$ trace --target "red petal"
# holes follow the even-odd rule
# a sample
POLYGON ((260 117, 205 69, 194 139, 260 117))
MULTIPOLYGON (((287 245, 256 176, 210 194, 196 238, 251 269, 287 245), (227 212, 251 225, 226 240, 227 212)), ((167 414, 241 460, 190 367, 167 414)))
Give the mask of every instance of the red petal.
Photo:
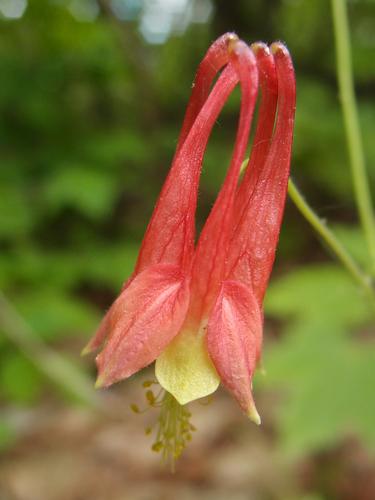
POLYGON ((245 211, 234 233, 231 243, 231 252, 228 257, 226 278, 231 279, 236 279, 251 286, 260 303, 262 302, 273 264, 283 214, 288 182, 294 122, 295 104, 295 81, 292 63, 287 49, 281 44, 277 43, 272 45, 276 66, 278 81, 278 111, 274 135, 267 159, 258 177, 256 185, 250 198, 245 211))
MULTIPOLYGON (((102 346, 104 342, 111 333, 110 328, 110 317, 112 313, 113 308, 116 307, 117 299, 111 306, 100 323, 100 324, 94 336, 82 351, 81 355, 85 355, 90 353, 98 349, 102 346)), ((121 289, 120 297, 122 296, 122 292, 127 288, 134 279, 136 275, 134 275, 126 280, 123 285, 121 289)))
POLYGON ((204 152, 210 133, 220 111, 237 80, 237 75, 232 71, 224 71, 207 99, 213 79, 218 71, 229 61, 228 42, 238 38, 231 34, 226 34, 218 39, 209 49, 199 68, 184 120, 176 152, 173 163, 159 198, 144 238, 136 266, 135 273, 140 272, 148 266, 162 262, 166 263, 177 264, 185 268, 190 266, 194 251, 195 229, 195 211, 199 180, 204 152))
POLYGON ((180 149, 209 94, 212 83, 219 70, 229 61, 228 42, 238 39, 234 33, 226 33, 217 39, 209 48, 205 56, 199 65, 194 81, 192 91, 184 118, 178 143, 176 150, 176 154, 180 149))
MULTIPOLYGON (((261 91, 261 96, 256 131, 251 150, 250 158, 241 183, 236 195, 235 206, 235 218, 239 221, 241 216, 245 211, 264 165, 271 143, 274 127, 277 106, 278 86, 276 70, 274 59, 267 45, 261 42, 250 45, 256 57, 259 74, 259 80, 261 91)), ((234 226, 234 233, 236 229, 234 226)))
POLYGON ((108 386, 115 382, 128 377, 155 360, 178 332, 184 320, 189 300, 189 289, 187 280, 182 276, 179 267, 170 265, 160 264, 151 267, 140 273, 120 295, 109 311, 108 322, 110 332, 109 339, 103 350, 96 358, 99 372, 98 386, 108 386))
POLYGON ((207 334, 207 345, 209 354, 224 385, 233 395, 245 412, 249 414, 255 409, 251 391, 251 380, 261 348, 262 336, 262 315, 255 296, 249 288, 239 282, 231 281, 225 281, 222 287, 209 319, 207 334))
POLYGON ((220 112, 237 81, 237 76, 232 67, 228 66, 222 73, 201 110, 180 150, 177 155, 164 185, 144 238, 136 267, 136 274, 148 266, 162 262, 181 265, 186 271, 190 266, 194 250, 195 228, 195 214, 200 173, 205 149, 213 126, 220 112))
POLYGON ((81 355, 85 355, 90 353, 100 348, 104 342, 108 335, 109 331, 109 317, 111 310, 111 308, 106 314, 102 320, 94 336, 85 347, 82 351, 81 355))
POLYGON ((240 79, 242 95, 240 117, 235 146, 229 170, 225 180, 214 205, 201 233, 197 247, 193 267, 192 290, 192 297, 195 301, 192 305, 192 316, 197 317, 205 315, 212 305, 212 303, 218 292, 223 276, 225 261, 233 223, 233 207, 240 169, 246 150, 257 93, 258 85, 258 75, 255 57, 247 45, 242 42, 234 42, 231 61, 240 79))

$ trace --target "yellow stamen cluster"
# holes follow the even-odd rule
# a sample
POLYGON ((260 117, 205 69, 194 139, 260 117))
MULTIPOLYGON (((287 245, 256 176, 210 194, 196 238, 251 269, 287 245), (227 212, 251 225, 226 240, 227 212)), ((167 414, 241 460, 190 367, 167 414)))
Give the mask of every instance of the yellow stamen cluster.
POLYGON ((175 463, 192 437, 192 433, 197 429, 190 423, 191 414, 185 406, 180 405, 174 397, 168 392, 161 389, 155 394, 150 387, 158 382, 155 381, 145 381, 142 386, 148 389, 145 394, 148 407, 141 411, 137 405, 131 405, 132 411, 136 413, 142 413, 151 408, 159 408, 160 411, 158 419, 154 426, 145 428, 146 434, 151 434, 155 427, 156 433, 156 437, 152 446, 152 450, 161 454, 164 463, 169 464, 173 472, 175 463))

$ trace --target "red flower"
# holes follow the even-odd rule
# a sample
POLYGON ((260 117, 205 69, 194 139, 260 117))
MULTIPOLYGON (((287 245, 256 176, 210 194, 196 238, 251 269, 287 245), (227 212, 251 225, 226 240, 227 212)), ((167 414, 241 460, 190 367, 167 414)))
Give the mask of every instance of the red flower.
POLYGON ((214 43, 199 66, 173 162, 145 235, 134 272, 105 316, 97 333, 84 351, 88 352, 104 346, 97 358, 99 374, 97 386, 108 386, 131 375, 156 360, 156 376, 161 385, 182 404, 211 393, 217 388, 221 380, 247 414, 256 422, 260 421, 252 399, 251 380, 261 354, 263 317, 262 304, 273 262, 284 208, 289 172, 295 105, 295 85, 293 68, 288 51, 281 43, 274 43, 270 50, 262 43, 254 44, 251 48, 232 34, 225 34, 214 43), (238 82, 241 88, 241 109, 235 145, 228 173, 195 247, 195 215, 200 174, 205 149, 214 124, 227 99, 238 82), (259 117, 251 154, 243 179, 239 181, 241 166, 245 157, 258 88, 258 79, 261 89, 259 117), (211 91, 212 82, 221 69, 221 73, 211 91))

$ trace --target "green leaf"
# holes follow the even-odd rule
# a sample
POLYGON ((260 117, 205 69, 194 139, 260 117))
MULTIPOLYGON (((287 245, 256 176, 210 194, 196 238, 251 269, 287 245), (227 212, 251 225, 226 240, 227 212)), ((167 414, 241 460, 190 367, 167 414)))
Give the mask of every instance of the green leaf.
POLYGON ((365 269, 369 265, 370 261, 370 257, 368 251, 367 243, 362 230, 357 226, 349 226, 336 224, 331 226, 332 229, 335 233, 338 238, 344 245, 357 262, 365 269))
POLYGON ((14 443, 16 439, 16 433, 11 424, 5 421, 1 420, 0 421, 0 451, 4 451, 10 448, 14 443))
POLYGON ((4 185, 0 187, 0 238, 9 238, 23 235, 29 231, 33 223, 33 216, 25 196, 19 188, 4 185))
POLYGON ((267 387, 275 389, 284 396, 280 405, 280 431, 284 448, 290 455, 295 456, 333 444, 344 435, 355 433, 370 447, 375 451, 375 401, 373 395, 375 384, 375 343, 361 338, 360 333, 372 318, 368 305, 348 275, 337 267, 328 265, 305 268, 291 273, 274 283, 269 289, 266 312, 286 321, 281 341, 272 345, 266 350, 264 363, 267 371, 267 377, 259 378, 267 387))
MULTIPOLYGON (((127 176, 132 174, 131 168, 127 168, 128 164, 132 165, 137 164, 142 168, 146 162, 152 160, 152 152, 151 148, 145 147, 146 142, 144 138, 141 134, 135 132, 128 128, 111 130, 99 133, 95 137, 90 136, 88 141, 83 144, 83 152, 88 154, 91 160, 99 165, 115 165, 126 171, 127 176)), ((136 178, 140 176, 135 173, 136 178)))
POLYGON ((357 326, 370 319, 370 310, 362 292, 345 271, 334 265, 318 265, 303 268, 293 272, 281 279, 272 283, 266 297, 266 312, 285 318, 292 316, 299 322, 306 326, 310 324, 323 323, 330 326, 336 326, 340 325, 343 329, 349 326, 357 326))
POLYGON ((57 211, 65 207, 73 208, 82 213, 95 219, 99 219, 103 217, 108 216, 113 207, 117 195, 119 191, 119 187, 116 179, 110 176, 104 171, 97 171, 92 168, 80 165, 66 165, 64 164, 49 178, 45 185, 45 195, 46 201, 52 210, 57 211))
POLYGON ((90 252, 86 252, 82 264, 82 271, 86 280, 108 286, 117 292, 121 286, 130 276, 133 271, 136 260, 139 250, 139 243, 121 242, 110 247, 104 247, 104 246, 93 248, 90 252))
POLYGON ((20 313, 35 331, 40 336, 45 339, 52 339, 70 334, 86 334, 95 330, 99 320, 97 312, 82 300, 50 288, 41 288, 38 290, 27 292, 15 299, 16 306, 20 313))
POLYGON ((17 403, 30 404, 36 400, 40 393, 42 387, 42 383, 40 374, 28 359, 18 353, 13 354, 9 354, 3 358, 0 368, 0 392, 5 398, 17 403))

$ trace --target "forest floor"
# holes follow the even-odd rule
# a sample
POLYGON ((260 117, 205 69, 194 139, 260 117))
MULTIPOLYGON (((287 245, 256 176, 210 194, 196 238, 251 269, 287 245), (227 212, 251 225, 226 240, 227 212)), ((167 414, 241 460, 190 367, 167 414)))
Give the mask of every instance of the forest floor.
MULTIPOLYGON (((375 465, 356 441, 349 441, 332 451, 302 460, 299 464, 288 465, 277 445, 277 437, 272 425, 266 420, 260 429, 247 420, 227 394, 220 390, 209 404, 192 404, 192 422, 197 429, 191 442, 176 465, 175 473, 171 473, 168 467, 162 464, 160 454, 151 451, 152 435, 146 435, 144 429, 157 419, 157 410, 153 409, 141 415, 131 413, 129 403, 142 404, 144 390, 140 378, 129 382, 120 384, 102 398, 108 398, 108 406, 113 404, 112 397, 121 403, 113 413, 113 417, 104 417, 82 408, 63 406, 53 402, 45 402, 35 409, 15 409, 9 414, 19 429, 18 439, 0 458, 0 500, 175 500, 238 500, 317 499, 371 500, 375 499, 375 465)), ((257 399, 260 410, 273 405, 262 393, 257 399)))

